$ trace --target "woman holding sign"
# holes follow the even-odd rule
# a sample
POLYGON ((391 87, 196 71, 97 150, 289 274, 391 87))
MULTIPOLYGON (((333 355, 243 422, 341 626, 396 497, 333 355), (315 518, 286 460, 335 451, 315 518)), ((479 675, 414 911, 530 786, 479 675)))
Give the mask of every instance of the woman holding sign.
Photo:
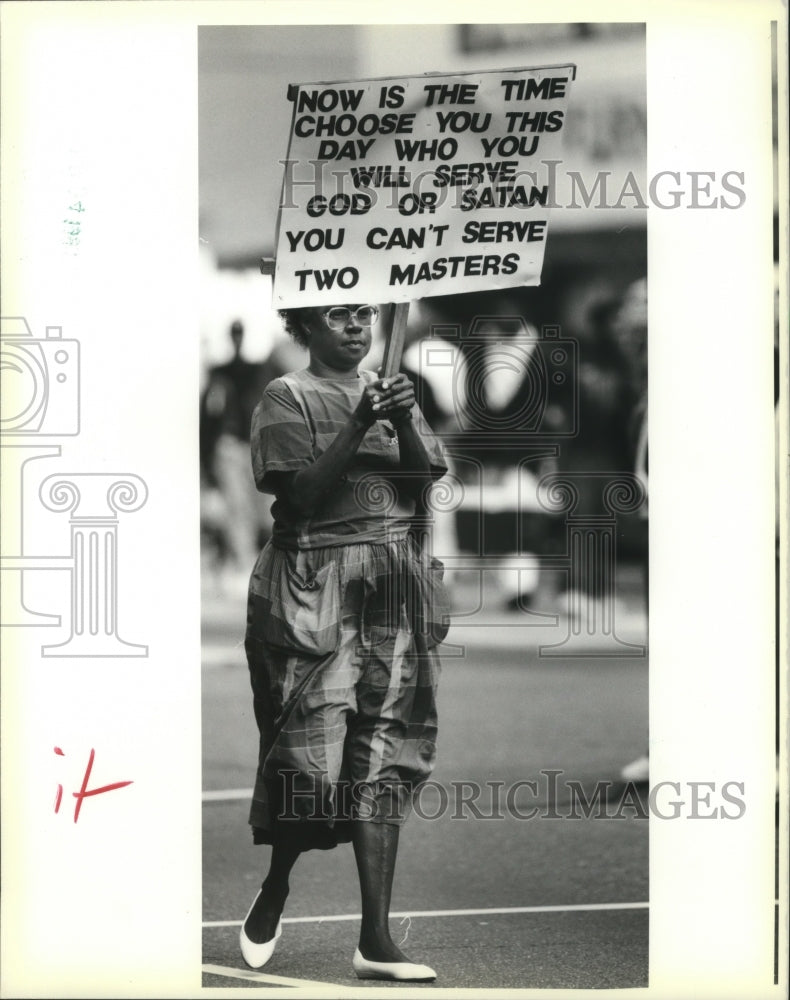
POLYGON ((250 818, 255 842, 272 845, 270 869, 241 927, 240 945, 247 964, 260 969, 270 958, 279 937, 292 868, 302 851, 353 842, 362 899, 362 926, 352 968, 360 978, 424 981, 436 978, 432 968, 411 963, 389 937, 388 916, 399 833, 415 792, 433 770, 437 724, 435 697, 440 664, 434 647, 444 638, 440 568, 417 546, 411 531, 418 501, 447 468, 442 450, 415 403, 413 386, 403 373, 384 379, 358 367, 370 348, 378 307, 355 304, 281 311, 287 330, 311 355, 308 367, 270 382, 252 420, 252 462, 258 490, 275 495, 273 536, 258 558, 250 581, 246 648, 261 746, 250 818))

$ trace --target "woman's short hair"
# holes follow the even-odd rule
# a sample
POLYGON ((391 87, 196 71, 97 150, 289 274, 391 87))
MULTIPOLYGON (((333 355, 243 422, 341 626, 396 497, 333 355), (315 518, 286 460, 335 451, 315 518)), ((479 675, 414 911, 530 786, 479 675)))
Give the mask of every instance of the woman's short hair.
POLYGON ((308 309, 300 308, 278 309, 278 314, 283 322, 285 331, 289 334, 296 343, 304 348, 308 347, 309 339, 305 330, 303 318, 308 309))

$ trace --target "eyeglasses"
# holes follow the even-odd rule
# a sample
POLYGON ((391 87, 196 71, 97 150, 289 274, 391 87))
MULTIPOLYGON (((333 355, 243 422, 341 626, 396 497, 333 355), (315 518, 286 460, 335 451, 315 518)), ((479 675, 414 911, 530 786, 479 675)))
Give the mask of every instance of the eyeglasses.
POLYGON ((378 307, 374 305, 362 305, 353 310, 343 306, 333 307, 329 309, 322 314, 324 321, 329 328, 336 331, 343 330, 353 318, 360 327, 370 327, 376 323, 379 315, 378 307))

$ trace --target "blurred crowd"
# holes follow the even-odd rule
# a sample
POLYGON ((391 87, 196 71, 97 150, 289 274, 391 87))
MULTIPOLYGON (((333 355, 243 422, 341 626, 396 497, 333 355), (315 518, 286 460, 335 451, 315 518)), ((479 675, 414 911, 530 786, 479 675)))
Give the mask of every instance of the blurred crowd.
MULTIPOLYGON (((647 485, 647 282, 643 277, 617 290, 608 283, 588 283, 557 327, 546 326, 533 308, 529 290, 417 300, 411 304, 402 368, 414 382, 418 402, 432 428, 446 440, 451 472, 436 488, 432 508, 434 553, 445 561, 449 585, 461 579, 462 569, 484 559, 501 606, 554 611, 569 584, 562 572, 542 567, 542 559, 560 552, 565 542, 564 518, 548 511, 540 500, 538 483, 548 473, 576 475, 579 497, 575 514, 601 514, 600 475, 635 474, 647 485)), ((200 403, 201 519, 204 572, 214 590, 243 592, 258 549, 271 533, 270 497, 256 493, 250 468, 249 429, 252 412, 269 379, 306 365, 307 353, 282 335, 263 361, 246 357, 244 320, 235 318, 227 327, 228 360, 206 368, 200 403)), ((646 507, 633 517, 623 516, 618 521, 619 558, 636 569, 637 585, 646 593, 646 507)), ((364 367, 377 368, 384 344, 378 339, 364 367)), ((386 309, 380 327, 387 329, 386 309)))

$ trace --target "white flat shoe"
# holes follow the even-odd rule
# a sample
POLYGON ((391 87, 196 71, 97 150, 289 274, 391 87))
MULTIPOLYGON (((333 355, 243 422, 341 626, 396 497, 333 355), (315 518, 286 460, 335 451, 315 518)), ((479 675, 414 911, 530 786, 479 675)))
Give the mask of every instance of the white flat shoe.
POLYGON ((262 968, 271 958, 282 932, 282 920, 278 922, 274 938, 266 942, 260 943, 252 942, 245 932, 244 928, 247 920, 260 895, 259 891, 245 917, 240 930, 240 948, 244 959, 248 966, 254 969, 262 968))
POLYGON ((358 978, 406 981, 431 981, 436 979, 436 972, 428 966, 404 962, 376 962, 365 959, 357 948, 352 960, 352 966, 358 978))

